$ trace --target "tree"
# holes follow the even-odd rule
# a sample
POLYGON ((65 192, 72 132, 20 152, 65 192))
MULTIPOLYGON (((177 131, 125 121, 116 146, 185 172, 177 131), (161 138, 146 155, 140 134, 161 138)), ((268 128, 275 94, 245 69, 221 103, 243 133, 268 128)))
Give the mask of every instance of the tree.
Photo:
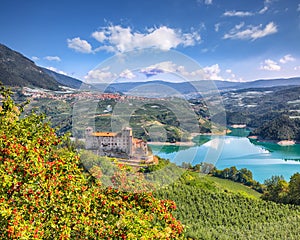
POLYGON ((222 170, 222 174, 221 177, 227 179, 228 179, 230 175, 230 169, 228 168, 226 168, 222 170))
POLYGON ((231 166, 233 167, 230 167, 229 172, 229 178, 234 181, 237 181, 237 177, 238 171, 236 167, 235 166, 231 166))
POLYGON ((282 176, 272 176, 271 179, 266 180, 264 183, 266 186, 265 192, 264 193, 262 197, 264 200, 268 200, 278 202, 285 203, 286 201, 287 196, 288 192, 288 184, 284 179, 282 176))
POLYGON ((289 194, 288 199, 289 197, 289 202, 295 204, 299 205, 300 203, 300 173, 295 173, 290 179, 288 190, 289 190, 289 194))
POLYGON ((237 179, 238 179, 237 181, 242 183, 246 185, 252 185, 253 179, 252 172, 249 170, 245 168, 243 168, 239 170, 237 174, 237 179))
POLYGON ((15 104, 11 97, 10 91, 3 87, 0 91, 2 96, 0 108, 0 239, 13 239, 17 238, 28 239, 141 239, 168 239, 181 238, 183 233, 183 226, 173 216, 171 212, 176 208, 174 202, 167 200, 159 200, 153 197, 151 193, 145 192, 126 192, 110 187, 104 187, 99 179, 94 177, 101 177, 102 173, 101 168, 96 167, 92 168, 91 174, 85 172, 81 165, 79 155, 66 144, 67 137, 58 137, 48 123, 44 123, 44 118, 33 113, 24 117, 20 117, 23 106, 15 104))

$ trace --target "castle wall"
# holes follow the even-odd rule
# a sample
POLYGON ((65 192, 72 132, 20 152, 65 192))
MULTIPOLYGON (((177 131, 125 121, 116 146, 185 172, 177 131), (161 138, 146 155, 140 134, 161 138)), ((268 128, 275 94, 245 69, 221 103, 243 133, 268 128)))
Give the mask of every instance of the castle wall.
MULTIPOLYGON (((126 153, 129 157, 133 156, 135 153, 136 148, 133 143, 132 129, 130 128, 125 128, 119 133, 109 133, 93 132, 93 128, 87 128, 86 131, 86 149, 100 150, 100 152, 103 152, 110 151, 118 153, 118 152, 122 152, 126 153)), ((148 154, 146 150, 143 154, 148 154)))

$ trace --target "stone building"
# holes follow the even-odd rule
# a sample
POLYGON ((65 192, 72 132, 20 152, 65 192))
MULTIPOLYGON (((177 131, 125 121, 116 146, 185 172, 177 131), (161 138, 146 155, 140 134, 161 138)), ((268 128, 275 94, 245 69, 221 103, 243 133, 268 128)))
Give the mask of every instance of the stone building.
POLYGON ((132 129, 128 127, 121 130, 123 131, 117 133, 115 132, 94 132, 92 127, 88 127, 86 130, 86 149, 90 150, 94 150, 99 156, 105 156, 127 158, 145 160, 149 160, 150 156, 148 150, 147 142, 134 138, 132 134, 132 129))

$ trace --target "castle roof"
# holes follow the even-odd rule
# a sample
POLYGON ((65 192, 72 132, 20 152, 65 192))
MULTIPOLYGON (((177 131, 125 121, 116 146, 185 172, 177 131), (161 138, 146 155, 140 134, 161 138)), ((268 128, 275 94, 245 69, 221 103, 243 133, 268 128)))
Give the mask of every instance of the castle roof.
POLYGON ((94 132, 90 135, 97 137, 115 137, 117 134, 118 133, 110 132, 94 132))

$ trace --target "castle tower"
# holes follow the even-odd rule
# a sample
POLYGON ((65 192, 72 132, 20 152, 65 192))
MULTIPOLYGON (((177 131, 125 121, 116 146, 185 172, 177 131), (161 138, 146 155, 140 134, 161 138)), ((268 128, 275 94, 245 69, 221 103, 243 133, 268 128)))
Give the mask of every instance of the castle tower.
POLYGON ((85 135, 86 143, 85 145, 86 149, 91 149, 93 146, 93 138, 92 134, 93 132, 93 128, 91 127, 87 127, 85 131, 85 135))
POLYGON ((122 130, 122 134, 123 142, 124 142, 126 146, 125 151, 129 156, 132 156, 133 152, 133 143, 132 128, 127 127, 122 130))
POLYGON ((91 127, 87 127, 85 131, 86 137, 89 136, 93 133, 93 128, 91 127))

